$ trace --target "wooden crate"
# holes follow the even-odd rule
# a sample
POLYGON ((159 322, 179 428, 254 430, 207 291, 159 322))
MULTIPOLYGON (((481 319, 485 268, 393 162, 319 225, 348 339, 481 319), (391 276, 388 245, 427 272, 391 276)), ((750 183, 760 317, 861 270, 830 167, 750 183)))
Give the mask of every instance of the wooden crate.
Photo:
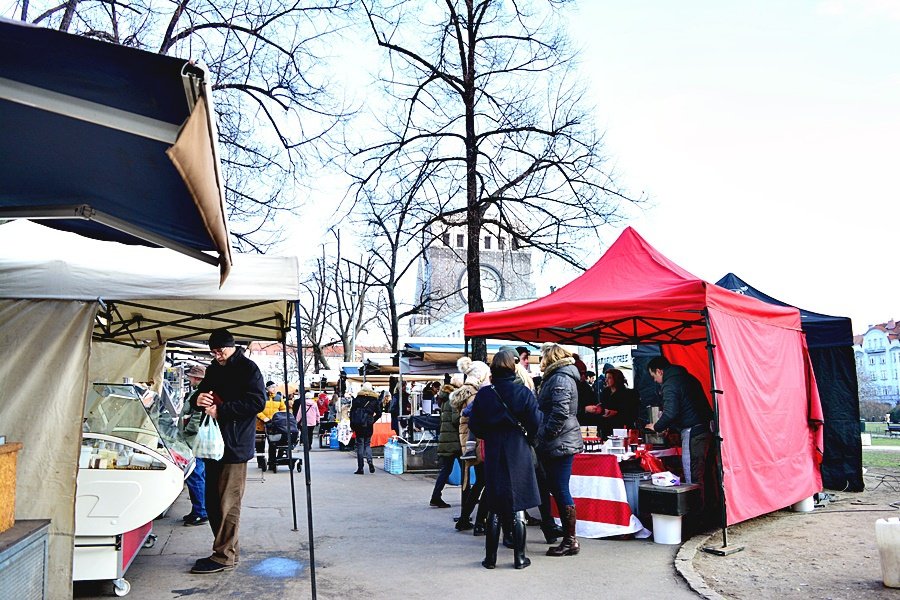
POLYGON ((16 466, 17 454, 22 447, 22 443, 7 443, 0 446, 0 534, 12 527, 15 521, 16 466))

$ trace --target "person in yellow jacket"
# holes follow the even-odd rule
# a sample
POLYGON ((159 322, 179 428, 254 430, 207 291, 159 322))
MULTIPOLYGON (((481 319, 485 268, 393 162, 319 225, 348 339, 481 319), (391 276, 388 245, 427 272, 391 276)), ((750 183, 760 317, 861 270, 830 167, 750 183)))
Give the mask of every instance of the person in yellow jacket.
POLYGON ((257 460, 259 468, 265 470, 266 466, 265 458, 261 455, 265 452, 265 445, 266 441, 265 432, 265 425, 276 412, 283 412, 287 408, 280 392, 275 393, 276 383, 267 380, 266 385, 267 401, 263 410, 257 414, 256 429, 257 434, 256 439, 256 446, 257 460))

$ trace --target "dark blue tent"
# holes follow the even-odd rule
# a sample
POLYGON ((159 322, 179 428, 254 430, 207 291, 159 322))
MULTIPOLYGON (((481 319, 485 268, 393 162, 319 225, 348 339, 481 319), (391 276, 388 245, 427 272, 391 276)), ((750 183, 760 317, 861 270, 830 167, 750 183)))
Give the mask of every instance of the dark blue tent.
POLYGON ((0 19, 0 164, 0 218, 27 218, 45 225, 97 239, 170 248, 220 267, 223 278, 232 264, 216 145, 216 136, 207 73, 189 61, 16 22, 0 19))
MULTIPOLYGON (((828 489, 859 492, 865 488, 862 478, 862 454, 859 421, 858 383, 852 346, 853 340, 851 320, 845 317, 832 316, 799 309, 801 316, 801 324, 806 337, 824 416, 824 455, 821 467, 823 486, 828 489)), ((659 345, 638 346, 632 353, 635 384, 644 405, 659 405, 657 387, 647 374, 647 365, 650 359, 661 354, 659 345)), ((718 281, 716 285, 775 305, 792 306, 761 292, 730 272, 718 281)))
MULTIPOLYGON (((825 419, 824 442, 824 456, 821 468, 824 487, 836 490, 861 491, 865 488, 862 478, 862 454, 859 424, 860 420, 857 376, 853 351, 853 338, 851 321, 848 317, 831 316, 813 312, 800 308, 802 328, 805 333, 825 419)), ((768 303, 783 306, 791 306, 761 292, 730 272, 715 284, 738 293, 754 297, 768 303)))

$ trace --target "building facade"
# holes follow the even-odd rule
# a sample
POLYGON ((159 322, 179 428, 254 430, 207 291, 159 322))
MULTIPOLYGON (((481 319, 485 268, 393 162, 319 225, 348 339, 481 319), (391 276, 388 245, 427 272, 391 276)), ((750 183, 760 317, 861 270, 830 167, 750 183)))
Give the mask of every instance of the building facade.
POLYGON ((875 394, 870 399, 895 404, 900 403, 900 325, 892 319, 885 323, 870 326, 864 335, 854 336, 854 350, 857 371, 860 380, 861 396, 868 389, 870 394, 875 394))
MULTIPOLYGON (((439 242, 427 249, 419 263, 415 298, 429 297, 429 301, 424 311, 410 320, 410 335, 438 335, 425 332, 450 316, 464 313, 467 305, 467 280, 466 257, 468 240, 465 227, 457 227, 444 232, 439 242)), ((482 297, 485 305, 511 302, 515 304, 535 298, 531 250, 517 247, 514 239, 510 240, 506 234, 499 235, 485 231, 479 238, 482 297)))

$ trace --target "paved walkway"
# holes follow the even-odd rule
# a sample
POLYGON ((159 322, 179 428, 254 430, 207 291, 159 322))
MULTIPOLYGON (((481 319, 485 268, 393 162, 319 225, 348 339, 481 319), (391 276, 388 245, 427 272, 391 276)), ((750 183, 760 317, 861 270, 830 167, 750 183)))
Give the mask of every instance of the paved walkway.
MULTIPOLYGON (((577 600, 593 597, 678 600, 698 597, 674 568, 677 546, 659 545, 647 540, 613 541, 583 539, 581 553, 577 557, 553 558, 544 556, 547 547, 537 528, 529 527, 528 553, 532 566, 520 572, 512 568, 512 551, 500 547, 497 569, 490 571, 481 568, 484 538, 454 531, 452 518, 459 511, 459 487, 447 487, 443 497, 453 505, 449 510, 428 508, 433 476, 409 473, 397 476, 384 473, 378 460, 376 474, 354 475, 355 458, 344 452, 315 449, 311 455, 316 567, 316 598, 326 600, 356 597, 379 599, 487 598, 577 600)), ((127 573, 133 599, 216 598, 292 599, 312 598, 308 542, 305 473, 294 473, 299 531, 293 531, 289 473, 282 470, 259 481, 259 470, 250 462, 249 474, 257 480, 248 481, 241 524, 241 562, 234 571, 210 575, 193 575, 188 572, 195 559, 209 554, 211 539, 209 527, 182 527, 179 517, 190 510, 185 492, 167 514, 153 524, 159 540, 154 548, 143 550, 127 573)), ((110 598, 110 584, 76 586, 76 598, 110 598)))

